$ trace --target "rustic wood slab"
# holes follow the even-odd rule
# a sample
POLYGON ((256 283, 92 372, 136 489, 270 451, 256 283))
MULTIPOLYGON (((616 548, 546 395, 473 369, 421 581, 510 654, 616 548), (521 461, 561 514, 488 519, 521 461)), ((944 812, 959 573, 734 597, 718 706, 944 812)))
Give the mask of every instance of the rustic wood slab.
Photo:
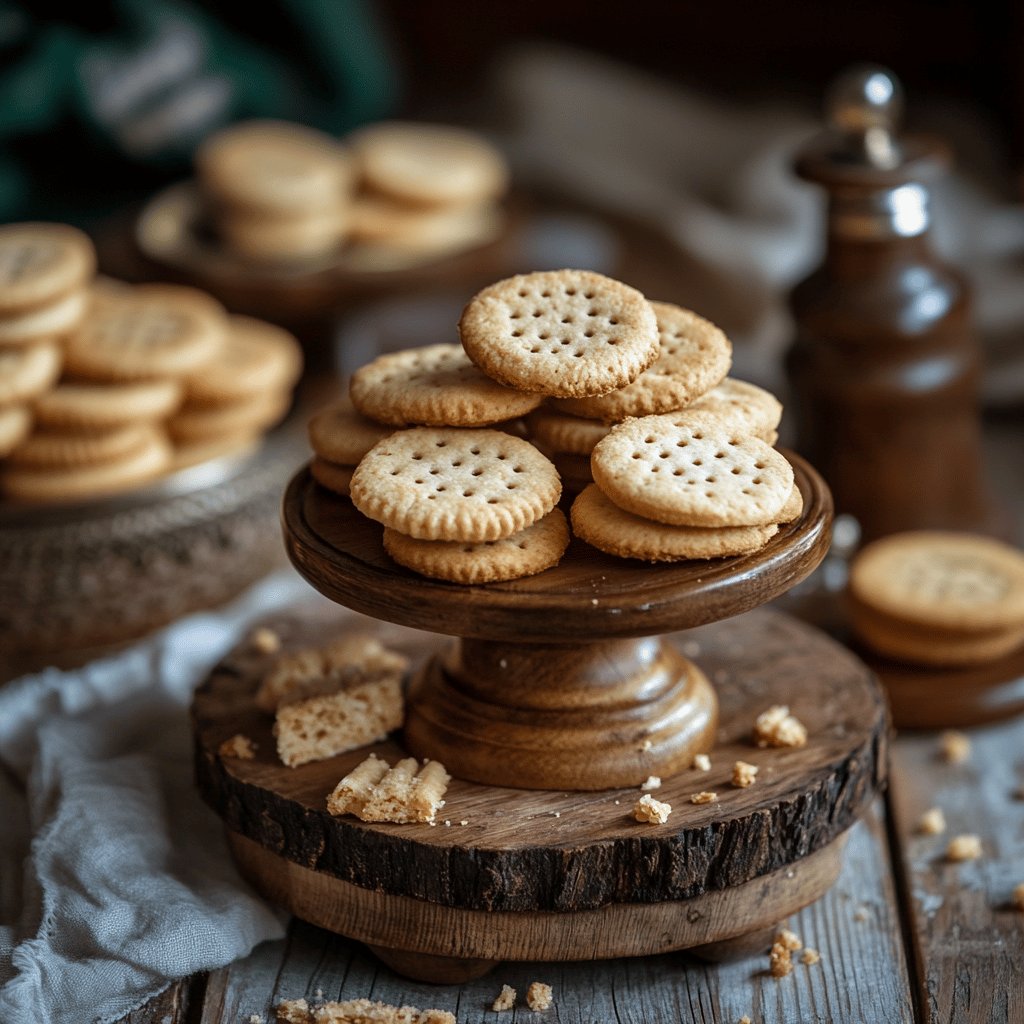
POLYGON ((900 859, 897 868, 904 881, 906 909, 916 962, 922 1018, 930 1024, 1021 1021, 1024 1010, 1024 917, 1009 904, 1012 888, 1024 880, 1024 801, 1020 796, 1024 782, 1024 720, 970 730, 973 751, 969 762, 953 766, 941 760, 935 735, 902 736, 894 748, 891 799, 900 859), (950 837, 971 832, 981 837, 984 857, 975 862, 951 863, 943 855, 950 837), (928 836, 917 833, 920 815, 934 805, 943 809, 947 824, 946 835, 928 836))
MULTIPOLYGON (((504 963, 489 977, 460 985, 430 985, 399 977, 354 942, 294 920, 285 939, 261 945, 248 957, 208 976, 201 997, 194 999, 188 1024, 243 1024, 254 1014, 271 1023, 275 1006, 283 999, 315 998, 319 989, 325 999, 371 998, 394 1004, 409 1004, 453 1010, 461 1024, 480 1024, 506 1018, 509 1022, 541 1020, 523 1006, 499 1019, 489 1007, 503 983, 511 984, 522 995, 532 980, 543 980, 554 987, 555 1007, 543 1019, 588 1024, 652 1024, 677 1020, 702 1024, 734 1024, 745 1014, 758 1024, 905 1022, 913 1021, 910 983, 901 941, 896 901, 892 887, 881 807, 874 807, 851 832, 842 873, 832 891, 788 922, 809 946, 820 951, 823 960, 815 966, 797 965, 789 977, 775 980, 767 972, 767 957, 761 953, 733 963, 706 965, 679 953, 600 963, 504 963)), ((164 1016, 162 1004, 138 1024, 186 1024, 185 1012, 164 1016)))

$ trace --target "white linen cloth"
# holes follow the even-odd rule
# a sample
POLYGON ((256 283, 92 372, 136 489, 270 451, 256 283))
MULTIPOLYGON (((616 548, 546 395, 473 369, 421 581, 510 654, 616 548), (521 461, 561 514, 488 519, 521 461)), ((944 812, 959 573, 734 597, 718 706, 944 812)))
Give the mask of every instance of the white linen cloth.
POLYGON ((125 651, 73 671, 48 670, 0 688, 0 1022, 44 1021, 53 1024, 115 1021, 162 990, 173 979, 222 966, 248 953, 257 943, 283 935, 283 920, 242 881, 230 860, 219 819, 203 804, 193 783, 192 742, 187 710, 193 687, 256 618, 310 596, 310 588, 289 570, 267 578, 226 609, 189 617, 125 651))

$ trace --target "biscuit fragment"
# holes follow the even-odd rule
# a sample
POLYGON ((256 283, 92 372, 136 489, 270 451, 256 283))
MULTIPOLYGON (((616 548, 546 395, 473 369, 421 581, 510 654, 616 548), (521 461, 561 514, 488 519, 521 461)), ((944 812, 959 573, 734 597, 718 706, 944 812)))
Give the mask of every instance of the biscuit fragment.
POLYGON ((917 829, 920 833, 928 835, 938 835, 944 833, 946 829, 946 821, 942 809, 938 807, 934 807, 924 812, 919 820, 917 829))
POLYGON ((553 1004, 553 998, 552 987, 547 984, 539 982, 534 982, 530 984, 527 993, 527 1003, 531 1010, 536 1011, 548 1010, 553 1004))
POLYGON ((423 575, 463 584, 480 584, 520 578, 536 574, 558 564, 571 538, 563 512, 556 508, 524 530, 500 540, 474 543, 455 541, 431 541, 412 538, 391 529, 385 529, 383 537, 384 548, 396 562, 423 575))
POLYGON ((756 720, 753 735, 754 741, 758 747, 804 747, 807 741, 807 729, 795 716, 790 715, 788 706, 775 705, 759 715, 756 720))
POLYGON ((722 331, 709 321, 686 309, 669 303, 651 301, 650 305, 656 314, 660 342, 659 357, 631 383, 625 387, 597 397, 557 400, 556 408, 571 415, 596 419, 610 424, 629 418, 676 411, 688 406, 720 382, 728 372, 731 362, 731 344, 722 331))
POLYGON ((959 862, 978 859, 982 857, 983 853, 981 841, 977 835, 969 834, 964 834, 953 837, 946 848, 946 856, 949 861, 959 862))
POLYGON ((968 760, 971 754, 971 743, 968 735, 956 730, 945 730, 940 734, 939 741, 940 752, 943 760, 951 764, 961 764, 968 760))
POLYGON ((553 509, 562 490, 555 467, 530 443, 497 430, 464 430, 437 428, 419 428, 398 432, 378 444, 362 459, 353 476, 350 489, 353 503, 365 515, 405 535, 420 539, 474 542, 498 540, 525 529, 553 509))
POLYGON ((663 824, 667 822, 672 809, 671 804, 657 800, 648 794, 644 794, 636 803, 633 809, 633 815, 636 821, 654 824, 663 824))
POLYGON ((465 308, 458 328, 466 353, 486 374, 511 387, 557 397, 578 397, 603 394, 630 383, 657 358, 659 347, 657 320, 649 304, 637 290, 593 272, 564 270, 521 275, 496 283, 477 294, 465 308))
POLYGON ((690 796, 690 803, 697 805, 713 803, 718 801, 718 796, 716 792, 710 791, 701 791, 690 796))
POLYGON ((734 764, 732 774, 732 785, 739 788, 746 788, 754 784, 759 770, 758 766, 745 762, 741 760, 737 760, 734 764))
POLYGON ((281 1001, 275 1009, 278 1024, 456 1024, 456 1018, 451 1012, 435 1009, 422 1010, 409 1006, 399 1007, 367 999, 323 1002, 311 1008, 305 999, 281 1001))
POLYGON ((495 1012, 499 1012, 512 1009, 515 1005, 517 991, 507 984, 503 984, 500 994, 494 1001, 491 1008, 495 1012))
POLYGON ((252 740, 243 734, 236 734, 221 743, 218 748, 218 754, 222 757, 227 757, 242 760, 253 760, 255 756, 256 746, 252 740))
POLYGON ((439 344, 382 355, 356 371, 351 380, 350 395, 355 407, 365 416, 378 422, 399 426, 409 425, 481 427, 528 414, 540 404, 543 397, 503 386, 481 371, 458 344, 439 344))
POLYGON ((327 809, 333 815, 352 814, 364 821, 403 823, 433 821, 442 806, 450 777, 439 762, 429 761, 421 767, 414 758, 403 759, 391 767, 373 754, 342 779, 327 798, 327 809))
POLYGON ((794 488, 794 472, 785 458, 762 441, 725 428, 712 414, 685 411, 675 414, 639 418, 617 425, 594 449, 591 466, 595 482, 616 505, 642 517, 678 526, 756 526, 776 523, 794 488))

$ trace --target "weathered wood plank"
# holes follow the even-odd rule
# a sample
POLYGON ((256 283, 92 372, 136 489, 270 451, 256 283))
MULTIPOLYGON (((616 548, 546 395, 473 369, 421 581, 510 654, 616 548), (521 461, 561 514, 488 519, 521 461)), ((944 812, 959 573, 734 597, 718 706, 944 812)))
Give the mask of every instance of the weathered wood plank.
POLYGON ((120 1020, 117 1024, 187 1024, 189 1007, 192 1001, 191 994, 193 979, 186 978, 172 983, 163 991, 143 1005, 120 1020))
POLYGON ((1024 780, 1024 720, 971 730, 972 754, 968 762, 957 766, 942 762, 935 735, 902 736, 895 745, 890 798, 897 835, 897 845, 909 895, 909 912, 919 963, 923 1017, 930 1024, 1024 1021, 1024 917, 1008 905, 1012 888, 1024 880, 1024 802, 1017 797, 1024 780), (969 832, 980 836, 985 854, 981 860, 956 864, 944 858, 950 836, 969 832), (943 809, 947 823, 946 835, 928 836, 917 833, 920 814, 934 805, 943 809))
MULTIPOLYGON (((454 1010, 461 1024, 496 1021, 489 1004, 505 982, 523 994, 531 981, 540 979, 555 987, 556 1009, 544 1015, 545 1022, 648 1024, 659 1021, 729 1024, 748 1014, 755 1023, 798 1024, 912 1020, 910 991, 880 809, 874 807, 865 821, 853 828, 840 881, 822 900, 798 914, 790 923, 807 944, 821 951, 822 962, 814 967, 797 964, 791 976, 778 980, 768 976, 766 954, 729 964, 709 965, 675 954, 626 960, 556 964, 502 963, 490 976, 459 986, 435 986, 401 979, 358 945, 297 921, 283 941, 262 945, 248 958, 209 976, 201 1024, 237 1024, 254 1014, 272 1022, 274 1006, 283 998, 315 997, 319 989, 326 999, 367 997, 393 1003, 454 1010)), ((509 1024, 540 1020, 524 1007, 499 1018, 509 1024)))

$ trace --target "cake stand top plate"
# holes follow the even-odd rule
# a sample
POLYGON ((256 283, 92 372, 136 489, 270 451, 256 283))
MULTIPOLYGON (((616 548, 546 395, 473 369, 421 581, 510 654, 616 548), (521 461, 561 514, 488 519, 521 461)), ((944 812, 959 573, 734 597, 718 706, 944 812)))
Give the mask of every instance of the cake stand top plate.
POLYGON ((807 576, 824 558, 830 539, 832 500, 825 482, 807 462, 788 452, 804 502, 801 518, 781 528, 767 546, 750 556, 710 560, 652 564, 609 556, 575 538, 559 565, 533 577, 479 586, 464 586, 422 577, 395 564, 382 548, 382 526, 359 513, 348 500, 318 487, 306 468, 293 477, 285 495, 282 513, 286 547, 295 567, 315 588, 334 601, 378 619, 452 636, 521 643, 558 643, 646 636, 697 626, 748 611, 780 595, 807 576))

